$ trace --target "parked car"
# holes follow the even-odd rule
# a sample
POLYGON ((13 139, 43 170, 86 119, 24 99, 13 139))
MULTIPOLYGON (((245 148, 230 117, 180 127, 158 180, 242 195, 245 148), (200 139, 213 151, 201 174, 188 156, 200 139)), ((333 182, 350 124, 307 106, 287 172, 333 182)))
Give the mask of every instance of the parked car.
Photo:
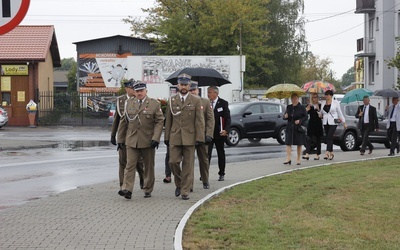
MULTIPOLYGON (((347 128, 345 130, 343 124, 339 124, 334 134, 333 139, 333 143, 339 146, 344 151, 349 151, 358 150, 361 145, 362 141, 362 136, 360 131, 357 127, 358 122, 358 118, 355 118, 355 115, 359 106, 360 105, 356 102, 352 103, 346 104, 341 103, 342 112, 346 120, 347 128)), ((369 138, 372 143, 383 143, 386 148, 390 148, 390 143, 386 136, 387 132, 386 125, 388 120, 377 110, 378 115, 379 125, 379 131, 375 131, 370 134, 369 138)))
POLYGON ((257 101, 255 102, 237 102, 229 104, 229 108, 231 113, 231 125, 226 142, 227 146, 236 146, 240 140, 246 138, 251 142, 258 142, 263 138, 275 138, 280 144, 284 144, 285 140, 286 121, 282 120, 286 107, 280 103, 263 101, 257 101))
POLYGON ((0 128, 1 128, 7 124, 8 122, 8 116, 7 112, 4 108, 0 106, 0 128))

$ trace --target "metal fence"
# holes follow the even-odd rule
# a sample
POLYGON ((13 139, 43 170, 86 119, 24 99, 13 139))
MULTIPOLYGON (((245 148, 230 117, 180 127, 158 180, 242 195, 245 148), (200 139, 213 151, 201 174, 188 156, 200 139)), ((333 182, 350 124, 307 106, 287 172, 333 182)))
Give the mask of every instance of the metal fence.
POLYGON ((39 93, 38 110, 38 125, 59 125, 82 126, 107 126, 108 124, 109 111, 115 106, 115 101, 118 93, 103 92, 89 93, 65 92, 57 92, 47 91, 39 93))

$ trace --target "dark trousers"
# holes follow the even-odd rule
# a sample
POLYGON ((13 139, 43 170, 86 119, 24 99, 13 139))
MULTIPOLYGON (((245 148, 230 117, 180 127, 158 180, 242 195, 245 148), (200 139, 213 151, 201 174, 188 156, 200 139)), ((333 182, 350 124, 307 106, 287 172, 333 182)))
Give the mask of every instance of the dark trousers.
POLYGON ((319 155, 321 154, 321 137, 319 136, 311 136, 313 137, 308 136, 307 138, 306 147, 306 153, 309 154, 310 154, 311 148, 311 144, 313 140, 315 140, 317 149, 316 154, 319 155))
POLYGON ((369 150, 373 150, 374 148, 372 144, 369 140, 369 136, 372 130, 370 125, 368 124, 363 124, 362 127, 361 132, 362 138, 362 142, 360 152, 364 153, 366 149, 367 145, 369 149, 369 150))
POLYGON ((324 128, 326 136, 326 143, 327 145, 326 150, 329 152, 333 152, 333 135, 337 127, 337 125, 332 125, 326 124, 328 125, 324 125, 324 128))
POLYGON ((167 177, 171 177, 171 169, 169 165, 169 146, 167 146, 166 154, 165 159, 165 176, 167 177))
POLYGON ((396 122, 390 122, 390 126, 388 130, 387 131, 387 135, 389 142, 390 140, 391 145, 390 150, 390 154, 394 154, 394 151, 398 146, 397 142, 398 134, 396 126, 396 122))
POLYGON ((218 159, 218 164, 219 170, 218 175, 225 175, 225 171, 226 161, 224 146, 225 140, 224 136, 219 138, 214 138, 212 143, 209 144, 208 151, 209 163, 211 160, 214 143, 217 151, 218 159))

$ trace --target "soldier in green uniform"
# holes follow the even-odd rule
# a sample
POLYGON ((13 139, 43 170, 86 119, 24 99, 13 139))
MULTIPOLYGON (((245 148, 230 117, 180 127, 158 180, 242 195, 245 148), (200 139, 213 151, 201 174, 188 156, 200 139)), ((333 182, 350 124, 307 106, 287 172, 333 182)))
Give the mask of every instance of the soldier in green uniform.
MULTIPOLYGON (((114 115, 114 118, 111 131, 111 143, 114 145, 118 145, 117 149, 119 156, 119 177, 120 189, 118 192, 120 195, 122 190, 121 188, 123 183, 125 167, 127 162, 126 153, 125 138, 125 134, 121 132, 120 121, 123 120, 125 113, 125 102, 130 98, 135 98, 134 93, 133 86, 135 81, 132 79, 124 83, 126 94, 122 95, 117 98, 116 107, 116 111, 114 115), (116 135, 118 130, 118 136, 116 135)), ((138 164, 136 169, 139 175, 140 181, 140 187, 143 188, 144 179, 143 175, 144 171, 143 165, 143 161, 139 160, 138 164)))
POLYGON ((164 118, 160 104, 157 100, 147 96, 147 91, 146 84, 138 81, 134 86, 136 97, 135 99, 129 99, 126 104, 125 117, 122 122, 123 123, 122 127, 126 130, 126 138, 125 142, 127 149, 127 162, 122 190, 123 196, 127 199, 131 199, 135 176, 135 170, 139 159, 143 157, 144 167, 144 198, 150 198, 154 187, 155 177, 154 166, 155 168, 155 149, 158 148, 159 143, 163 128, 164 118))
POLYGON ((203 107, 200 98, 189 93, 190 82, 191 76, 184 74, 178 75, 178 85, 179 93, 171 97, 168 102, 166 111, 165 134, 165 143, 169 148, 169 152, 170 156, 169 163, 174 176, 174 180, 176 188, 175 193, 177 197, 181 195, 183 200, 188 200, 193 181, 194 157, 195 147, 204 143, 205 139, 205 124, 204 120, 203 107), (182 167, 179 165, 182 161, 182 167))
MULTIPOLYGON (((199 163, 200 178, 203 183, 203 189, 209 189, 209 171, 208 148, 208 144, 212 142, 212 138, 214 131, 214 113, 211 107, 209 98, 200 97, 203 107, 205 123, 205 143, 197 147, 196 150, 199 163)), ((198 82, 194 81, 191 81, 190 90, 189 88, 190 93, 194 95, 199 96, 198 82)))

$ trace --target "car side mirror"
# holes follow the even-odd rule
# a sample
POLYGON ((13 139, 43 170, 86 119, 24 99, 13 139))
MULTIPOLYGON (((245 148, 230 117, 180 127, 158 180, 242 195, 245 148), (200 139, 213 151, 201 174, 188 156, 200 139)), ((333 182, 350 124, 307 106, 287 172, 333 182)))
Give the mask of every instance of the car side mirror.
POLYGON ((251 111, 247 111, 245 112, 244 112, 242 116, 245 117, 252 114, 252 112, 251 111))

